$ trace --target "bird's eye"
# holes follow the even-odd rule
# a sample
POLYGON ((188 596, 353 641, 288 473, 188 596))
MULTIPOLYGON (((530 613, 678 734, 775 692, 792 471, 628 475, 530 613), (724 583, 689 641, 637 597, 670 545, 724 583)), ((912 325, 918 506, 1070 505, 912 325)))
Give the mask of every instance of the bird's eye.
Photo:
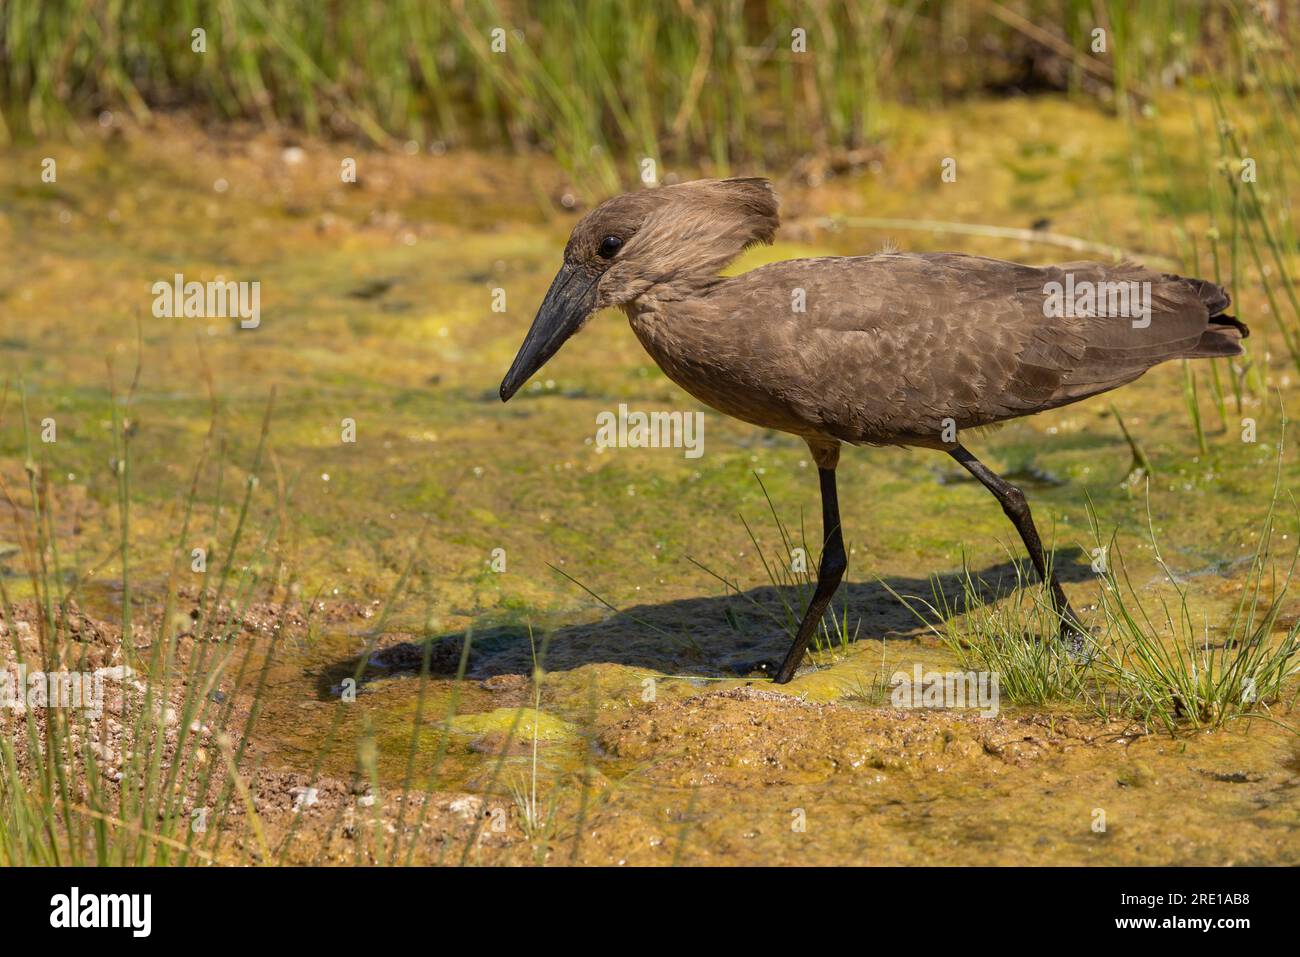
POLYGON ((623 244, 623 240, 616 236, 611 235, 604 238, 601 243, 598 252, 602 258, 611 259, 619 250, 623 244))

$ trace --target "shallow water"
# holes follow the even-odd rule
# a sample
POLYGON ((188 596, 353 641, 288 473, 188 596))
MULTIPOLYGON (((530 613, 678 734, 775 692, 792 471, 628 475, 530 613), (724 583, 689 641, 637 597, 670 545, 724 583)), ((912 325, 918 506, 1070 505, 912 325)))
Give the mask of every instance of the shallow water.
MULTIPOLYGON (((427 683, 417 736, 418 662, 369 668, 355 704, 339 705, 335 686, 354 669, 368 624, 327 634, 277 657, 257 737, 265 762, 307 770, 337 713, 341 724, 324 770, 345 777, 369 728, 383 787, 401 788, 413 739, 419 781, 512 804, 511 787, 533 777, 532 727, 538 727, 537 792, 556 806, 555 859, 718 863, 1294 863, 1300 858, 1297 738, 1266 720, 1174 739, 1108 726, 1077 709, 1004 709, 997 718, 888 708, 879 688, 895 670, 952 669, 956 662, 887 591, 929 597, 929 575, 961 567, 1005 579, 1006 548, 1020 549, 995 502, 932 452, 847 450, 839 474, 851 580, 836 599, 859 639, 783 689, 746 674, 782 652, 783 637, 762 610, 783 614, 738 512, 769 553, 779 545, 757 474, 788 524, 818 534, 815 471, 801 443, 705 412, 705 453, 594 447, 596 414, 618 407, 693 411, 699 407, 660 374, 616 314, 598 316, 518 399, 503 408, 494 391, 555 268, 571 218, 551 201, 572 185, 540 158, 361 156, 359 185, 338 182, 343 146, 309 144, 300 163, 272 135, 211 135, 166 121, 150 134, 89 131, 82 143, 14 149, 0 172, 0 241, 19 253, 0 261, 0 360, 9 379, 23 378, 31 421, 54 417, 59 438, 35 452, 51 473, 64 560, 91 569, 108 594, 119 580, 106 357, 125 391, 141 344, 132 465, 132 588, 156 601, 211 415, 208 375, 219 413, 212 458, 224 460, 219 511, 215 466, 203 471, 191 545, 229 541, 269 390, 276 388, 268 461, 244 531, 239 564, 267 577, 284 561, 302 598, 369 600, 388 596, 413 553, 419 561, 381 640, 380 662, 426 622, 452 652, 472 627, 473 653, 465 682, 438 673, 427 683), (150 286, 175 274, 262 282, 262 325, 153 317, 150 286), (538 718, 531 683, 530 626, 544 665, 538 718), (59 158, 58 184, 38 184, 41 157, 59 158), (506 289, 507 312, 492 312, 492 289, 506 289), (741 598, 687 558, 738 584, 741 598), (343 419, 355 420, 357 442, 342 442, 343 419), (558 569, 621 611, 612 613, 558 569)), ((954 249, 1037 262, 1072 258, 1062 249, 1001 239, 817 228, 821 215, 901 216, 1023 226, 1050 216, 1052 230, 1168 256, 1174 244, 1142 214, 1122 175, 1130 143, 1118 122, 1062 99, 963 104, 941 118, 897 113, 882 168, 817 189, 786 189, 784 238, 734 267, 809 254, 870 252, 891 238, 906 249, 954 249), (940 187, 930 165, 960 128, 983 134, 963 146, 962 179, 940 187)), ((1209 398, 1208 366, 1197 372, 1210 455, 1200 454, 1184 401, 1182 368, 1168 365, 1112 397, 1156 466, 1148 508, 1164 557, 1191 588, 1196 614, 1220 615, 1236 599, 1269 497, 1280 424, 1274 407, 1253 397, 1222 421, 1209 398), (1259 441, 1240 442, 1241 417, 1258 420, 1259 441)), ((1013 423, 975 442, 975 452, 1024 483, 1042 528, 1054 528, 1067 589, 1079 606, 1094 603, 1086 491, 1106 535, 1118 525, 1135 586, 1152 594, 1161 580, 1145 535, 1148 501, 1125 483, 1131 455, 1103 399, 1013 423)), ((1236 313, 1253 325, 1256 361, 1283 352, 1258 288, 1245 286, 1236 313)), ((22 435, 6 415, 0 469, 11 487, 24 486, 22 435)), ((1290 404, 1293 376, 1275 359, 1266 383, 1290 404)), ((1175 146, 1193 131, 1175 117, 1163 132, 1175 146)), ((0 563, 22 590, 12 556, 0 563)))

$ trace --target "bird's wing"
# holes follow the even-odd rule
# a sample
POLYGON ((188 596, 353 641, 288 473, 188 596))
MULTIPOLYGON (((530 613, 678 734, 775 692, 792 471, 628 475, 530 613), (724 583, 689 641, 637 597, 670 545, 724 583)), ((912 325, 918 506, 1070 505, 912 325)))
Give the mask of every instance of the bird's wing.
MULTIPOLYGON (((780 338, 782 357, 776 369, 755 355, 756 369, 802 417, 817 416, 826 432, 853 443, 939 435, 948 426, 970 428, 1062 405, 1131 381, 1157 363, 1180 356, 1236 354, 1235 336, 1207 335, 1213 317, 1227 307, 1227 297, 1213 284, 1155 273, 1135 264, 1071 263, 1043 268, 959 254, 883 254, 869 257, 799 260, 777 263, 738 278, 754 278, 747 299, 784 314, 778 319, 769 312, 767 339, 780 338), (1143 300, 1135 299, 1126 314, 1078 315, 1072 308, 1045 308, 1053 282, 1079 291, 1086 284, 1130 284, 1136 298, 1145 283, 1150 297, 1147 317, 1133 313, 1143 300)), ((742 309, 733 321, 744 322, 742 309)))

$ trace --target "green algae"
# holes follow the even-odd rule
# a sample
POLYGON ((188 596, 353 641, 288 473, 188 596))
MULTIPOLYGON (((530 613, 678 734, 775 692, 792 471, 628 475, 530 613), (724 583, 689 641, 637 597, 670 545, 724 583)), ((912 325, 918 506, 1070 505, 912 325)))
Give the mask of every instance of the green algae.
POLYGON ((554 716, 531 708, 499 708, 488 712, 455 716, 446 724, 453 733, 469 735, 505 734, 522 741, 536 740, 547 744, 557 742, 573 740, 577 733, 573 725, 554 716))

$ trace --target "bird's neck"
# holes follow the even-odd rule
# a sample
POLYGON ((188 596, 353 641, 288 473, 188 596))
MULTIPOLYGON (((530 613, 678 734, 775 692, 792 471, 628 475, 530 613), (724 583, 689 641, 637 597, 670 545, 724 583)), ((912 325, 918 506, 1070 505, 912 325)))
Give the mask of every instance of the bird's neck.
MULTIPOLYGON (((678 368, 693 363, 688 346, 699 337, 692 333, 706 323, 709 315, 708 300, 701 294, 707 290, 694 284, 689 294, 679 287, 661 285, 621 306, 633 331, 645 349, 671 378, 678 379, 678 368)), ((714 276, 712 286, 723 281, 714 276)))
POLYGON ((649 282, 633 297, 622 303, 621 307, 631 320, 638 316, 665 315, 680 310, 682 305, 705 295, 728 280, 714 273, 680 273, 672 276, 649 282))
POLYGON ((676 361, 686 361, 690 357, 673 355, 689 337, 688 330, 707 320, 712 313, 710 294, 732 280, 712 272, 681 272, 649 284, 637 295, 620 306, 641 343, 666 371, 676 361))
POLYGON ((674 318, 688 311, 687 305, 695 296, 679 294, 679 290, 664 286, 656 286, 631 301, 624 303, 620 306, 635 331, 647 330, 666 324, 671 324, 674 318))

